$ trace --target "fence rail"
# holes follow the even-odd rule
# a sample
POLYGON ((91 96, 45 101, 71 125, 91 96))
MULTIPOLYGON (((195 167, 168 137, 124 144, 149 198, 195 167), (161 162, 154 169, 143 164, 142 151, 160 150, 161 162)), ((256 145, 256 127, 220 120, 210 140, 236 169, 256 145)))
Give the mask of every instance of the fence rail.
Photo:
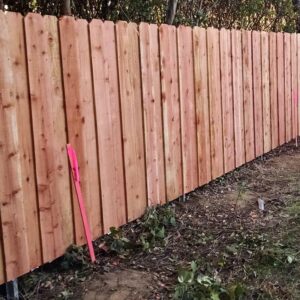
POLYGON ((29 13, 25 18, 19 14, 0 12, 0 229, 0 283, 10 280, 60 256, 71 243, 84 244, 84 235, 74 191, 71 182, 65 146, 69 141, 77 151, 84 195, 93 239, 108 232, 110 227, 122 225, 141 216, 148 206, 166 203, 295 138, 300 130, 298 98, 300 87, 300 34, 274 33, 191 27, 129 23, 94 20, 90 23, 70 17, 60 18, 29 13))

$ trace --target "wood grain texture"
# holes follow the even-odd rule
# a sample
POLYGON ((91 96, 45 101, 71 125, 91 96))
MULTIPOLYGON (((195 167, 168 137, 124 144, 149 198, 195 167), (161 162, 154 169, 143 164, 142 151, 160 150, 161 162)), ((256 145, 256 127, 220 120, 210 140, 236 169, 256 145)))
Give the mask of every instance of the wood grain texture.
POLYGON ((263 111, 263 119, 264 149, 264 153, 268 152, 272 149, 271 130, 271 112, 270 97, 269 64, 269 37, 267 32, 261 32, 262 58, 262 89, 263 111))
POLYGON ((297 34, 297 70, 297 124, 298 122, 297 131, 297 136, 299 136, 300 134, 300 34, 297 34))
MULTIPOLYGON (((91 60, 89 42, 88 23, 84 20, 76 20, 71 17, 63 17, 59 22, 59 26, 61 42, 61 52, 62 58, 64 90, 66 107, 67 121, 68 141, 74 148, 77 154, 81 181, 81 186, 88 218, 93 238, 98 237, 102 232, 102 226, 99 175, 98 168, 97 149, 96 130, 92 79, 91 60)), ((75 229, 75 239, 77 244, 81 244, 85 243, 85 237, 75 192, 73 187, 73 202, 75 229)))
POLYGON ((199 176, 199 186, 206 184, 211 180, 211 171, 210 138, 209 104, 208 91, 208 83, 207 50, 207 41, 206 30, 198 27, 194 27, 193 32, 193 43, 194 65, 195 94, 196 109, 197 131, 198 172, 199 176))
POLYGON ((222 118, 221 88, 220 73, 220 57, 219 32, 217 29, 209 28, 207 29, 208 73, 209 96, 210 110, 210 124, 211 146, 211 156, 212 180, 224 174, 224 170, 223 165, 224 164, 223 151, 223 141, 222 118))
POLYGON ((37 14, 28 14, 25 19, 26 38, 31 107, 31 111, 33 127, 38 194, 40 214, 43 255, 43 261, 47 262, 63 254, 69 245, 74 242, 73 231, 71 196, 71 190, 69 178, 67 155, 65 149, 67 141, 65 125, 64 103, 63 98, 59 44, 57 18, 48 16, 43 17, 37 14))
POLYGON ((142 78, 143 111, 144 117, 144 129, 145 141, 146 159, 147 181, 147 198, 149 206, 166 203, 165 169, 164 164, 163 126, 162 121, 161 83, 160 78, 159 46, 158 39, 158 29, 157 25, 144 23, 141 23, 139 27, 140 39, 141 70, 142 78))
MULTIPOLYGON (((42 263, 36 190, 31 129, 26 60, 25 49, 23 18, 20 14, 0 12, 0 23, 1 27, 0 38, 0 151, 0 197, 1 229, 5 262, 6 280, 11 280, 38 266, 42 263)), ((3 267, 0 267, 0 281, 4 280, 3 267)))
POLYGON ((197 152, 196 114, 194 84, 193 55, 193 51, 192 28, 184 26, 179 26, 177 29, 178 43, 177 41, 178 49, 179 81, 180 98, 181 120, 182 149, 183 165, 183 175, 184 193, 192 192, 198 185, 198 175, 197 152))
POLYGON ((249 162, 255 158, 255 148, 254 125, 254 109, 253 88, 252 55, 252 38, 251 31, 242 31, 242 47, 243 69, 243 84, 244 106, 244 115, 245 137, 245 154, 246 162, 249 162))
POLYGON ((292 32, 291 37, 291 85, 292 95, 291 93, 292 101, 291 105, 292 115, 292 138, 296 140, 297 134, 297 100, 298 96, 297 81, 297 52, 297 34, 292 32))
POLYGON ((254 31, 252 33, 252 52, 256 54, 253 57, 253 88, 254 110, 254 118, 255 140, 255 153, 256 157, 261 156, 263 153, 264 144, 263 143, 263 116, 262 93, 262 71, 261 66, 262 62, 261 51, 261 37, 260 32, 254 31))
POLYGON ((236 168, 245 163, 245 144, 244 121, 244 114, 243 91, 243 81, 242 58, 242 43, 241 32, 236 30, 231 30, 232 52, 232 59, 233 85, 234 113, 235 144, 236 168))
POLYGON ((104 233, 109 232, 110 227, 117 227, 126 223, 126 201, 123 157, 120 109, 120 105, 118 81, 118 75, 115 30, 114 23, 107 21, 93 20, 90 24, 90 37, 94 90, 97 125, 98 147, 98 151, 100 170, 101 194, 103 225, 104 233))
POLYGON ((165 153, 166 179, 167 201, 176 199, 183 194, 183 178, 182 167, 181 144, 180 113, 178 78, 177 44, 176 33, 176 27, 167 25, 162 25, 159 27, 160 49, 161 81, 162 93, 163 119, 165 153))
MULTIPOLYGON (((0 225, 0 284, 2 284, 6 282, 5 267, 5 263, 3 249, 3 238, 2 229, 0 225)), ((1 217, 1 212, 0 215, 0 224, 2 224, 1 217)))
POLYGON ((233 86, 232 77, 231 44, 231 39, 230 30, 220 29, 220 55, 221 77, 222 112, 223 124, 223 135, 224 157, 224 172, 226 173, 233 170, 235 167, 235 155, 234 132, 233 102, 233 95, 232 90, 233 86))
POLYGON ((285 90, 284 88, 285 94, 285 126, 286 124, 285 131, 285 142, 289 142, 292 138, 292 96, 291 75, 291 34, 289 33, 284 33, 284 74, 285 90))
POLYGON ((138 32, 137 25, 133 23, 119 22, 116 25, 119 74, 120 94, 122 118, 124 153, 126 184, 127 208, 128 221, 133 220, 141 216, 145 211, 147 203, 146 180, 145 159, 145 155, 143 133, 143 119, 142 102, 139 53, 138 32))
POLYGON ((285 119, 285 81, 284 76, 285 78, 284 63, 284 50, 283 33, 277 33, 277 80, 278 112, 278 119, 279 141, 279 145, 281 145, 285 143, 286 138, 285 137, 286 133, 285 126, 286 128, 285 119))
POLYGON ((276 38, 277 34, 273 32, 269 32, 269 44, 270 66, 270 94, 271 116, 271 129, 272 145, 272 149, 276 148, 279 144, 279 133, 278 108, 277 85, 277 43, 276 38))

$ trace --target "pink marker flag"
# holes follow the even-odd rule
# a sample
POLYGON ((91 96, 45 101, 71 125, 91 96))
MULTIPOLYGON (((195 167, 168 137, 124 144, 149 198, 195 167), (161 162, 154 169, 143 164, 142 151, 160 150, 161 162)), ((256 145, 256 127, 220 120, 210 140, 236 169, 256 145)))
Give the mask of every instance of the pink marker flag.
POLYGON ((70 144, 67 144, 67 151, 71 168, 72 170, 72 175, 75 187, 77 197, 83 224, 86 238, 90 255, 92 263, 96 261, 95 256, 94 249, 92 244, 92 240, 91 233, 89 225, 87 218, 85 207, 80 185, 80 178, 79 173, 78 162, 75 150, 74 149, 70 144))

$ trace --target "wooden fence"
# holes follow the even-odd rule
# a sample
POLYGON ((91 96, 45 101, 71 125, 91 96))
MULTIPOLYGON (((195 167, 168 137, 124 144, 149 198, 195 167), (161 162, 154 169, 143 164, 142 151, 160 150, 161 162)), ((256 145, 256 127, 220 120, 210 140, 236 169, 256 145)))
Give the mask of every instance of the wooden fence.
POLYGON ((1 225, 0 270, 0 283, 8 281, 60 256, 71 243, 84 244, 84 236, 77 203, 71 181, 65 146, 69 141, 78 153, 83 192, 94 239, 108 232, 111 226, 119 226, 142 215, 147 206, 165 203, 193 190, 286 142, 297 136, 299 132, 298 92, 300 83, 300 34, 275 33, 179 27, 120 22, 116 23, 94 20, 90 23, 68 17, 59 20, 55 17, 28 14, 25 18, 18 14, 0 12, 0 221, 1 225))

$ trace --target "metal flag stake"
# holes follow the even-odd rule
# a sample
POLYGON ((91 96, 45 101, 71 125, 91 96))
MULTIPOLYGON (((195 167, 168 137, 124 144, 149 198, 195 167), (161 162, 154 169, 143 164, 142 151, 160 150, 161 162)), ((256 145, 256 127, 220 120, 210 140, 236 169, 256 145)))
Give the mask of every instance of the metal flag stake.
POLYGON ((95 256, 94 249, 92 244, 92 240, 91 233, 89 225, 87 218, 85 207, 80 185, 80 178, 79 173, 78 162, 75 150, 74 149, 70 144, 67 144, 67 152, 69 159, 70 164, 72 171, 72 175, 75 188, 78 201, 81 215, 84 228, 85 234, 92 263, 96 261, 95 256))

